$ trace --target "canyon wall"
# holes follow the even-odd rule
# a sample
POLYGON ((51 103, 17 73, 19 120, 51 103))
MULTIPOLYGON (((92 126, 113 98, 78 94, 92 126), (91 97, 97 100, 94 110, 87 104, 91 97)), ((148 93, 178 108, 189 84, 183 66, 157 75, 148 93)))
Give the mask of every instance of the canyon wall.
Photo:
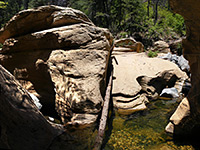
POLYGON ((200 1, 194 0, 170 0, 170 5, 173 11, 183 16, 185 20, 186 27, 187 33, 186 37, 183 41, 183 52, 185 57, 189 62, 189 63, 191 70, 191 79, 192 87, 187 97, 182 101, 177 109, 170 119, 170 122, 166 128, 167 131, 178 135, 186 135, 194 133, 198 133, 200 121, 200 66, 200 32, 200 6, 200 1))

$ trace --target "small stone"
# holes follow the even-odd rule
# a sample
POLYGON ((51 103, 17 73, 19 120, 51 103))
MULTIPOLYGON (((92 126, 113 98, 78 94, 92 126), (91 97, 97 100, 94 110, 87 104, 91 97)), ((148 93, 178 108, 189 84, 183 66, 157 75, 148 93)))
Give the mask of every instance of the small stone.
POLYGON ((174 132, 174 125, 170 122, 169 122, 165 129, 166 132, 173 134, 174 132))
POLYGON ((49 120, 53 122, 54 122, 55 119, 52 117, 48 117, 49 120))
POLYGON ((189 116, 190 112, 190 106, 187 98, 184 98, 181 102, 176 110, 172 116, 171 115, 170 121, 173 122, 174 126, 175 125, 181 124, 180 123, 185 117, 189 116))

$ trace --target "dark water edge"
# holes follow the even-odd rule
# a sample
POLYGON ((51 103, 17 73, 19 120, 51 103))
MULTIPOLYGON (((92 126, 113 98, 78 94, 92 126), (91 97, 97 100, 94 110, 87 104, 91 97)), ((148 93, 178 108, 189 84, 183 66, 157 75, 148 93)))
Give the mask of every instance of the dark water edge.
MULTIPOLYGON (((107 125, 106 133, 104 139, 104 143, 102 149, 105 150, 196 150, 189 142, 185 141, 174 141, 172 135, 167 134, 164 129, 168 123, 170 117, 173 113, 179 104, 180 100, 158 100, 150 102, 147 110, 138 112, 128 116, 119 115, 116 110, 109 114, 108 127, 107 125)), ((89 150, 93 148, 95 138, 97 134, 97 126, 92 126, 94 127, 90 127, 83 129, 70 129, 65 133, 57 138, 52 144, 48 150, 89 150)))

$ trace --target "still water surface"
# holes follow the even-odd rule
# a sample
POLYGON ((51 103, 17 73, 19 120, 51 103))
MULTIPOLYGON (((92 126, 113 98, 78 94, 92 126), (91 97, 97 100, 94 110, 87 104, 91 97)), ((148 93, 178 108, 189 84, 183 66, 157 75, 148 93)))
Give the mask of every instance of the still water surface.
MULTIPOLYGON (((194 150, 191 144, 186 144, 186 142, 177 142, 173 141, 173 138, 164 131, 170 117, 175 110, 178 105, 180 101, 176 100, 157 100, 152 102, 148 105, 148 109, 144 111, 138 112, 128 116, 124 116, 120 115, 115 111, 109 115, 110 117, 108 121, 108 125, 105 136, 104 140, 103 149, 106 150, 194 150)), ((97 133, 97 130, 93 128, 79 129, 70 129, 67 133, 62 135, 55 140, 51 146, 49 150, 88 150, 92 149, 92 145, 94 144, 94 140, 97 133)))

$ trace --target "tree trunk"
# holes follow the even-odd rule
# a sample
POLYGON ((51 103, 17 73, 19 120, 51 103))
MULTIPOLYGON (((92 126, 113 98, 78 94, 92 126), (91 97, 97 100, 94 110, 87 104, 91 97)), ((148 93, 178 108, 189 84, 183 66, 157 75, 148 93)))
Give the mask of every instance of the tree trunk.
POLYGON ((24 7, 24 9, 28 9, 28 6, 29 0, 25 0, 23 1, 24 7))
POLYGON ((150 7, 150 0, 148 0, 147 11, 147 15, 149 18, 150 15, 150 11, 149 13, 150 9, 149 11, 150 7))
POLYGON ((108 111, 110 98, 111 91, 112 85, 112 80, 113 74, 112 71, 109 79, 109 81, 106 92, 104 103, 102 111, 102 115, 101 116, 99 128, 97 137, 96 138, 93 150, 100 150, 101 148, 101 147, 103 140, 103 136, 105 131, 107 120, 108 111))
POLYGON ((157 22, 158 16, 158 6, 159 0, 157 0, 155 5, 154 12, 154 26, 157 22))

